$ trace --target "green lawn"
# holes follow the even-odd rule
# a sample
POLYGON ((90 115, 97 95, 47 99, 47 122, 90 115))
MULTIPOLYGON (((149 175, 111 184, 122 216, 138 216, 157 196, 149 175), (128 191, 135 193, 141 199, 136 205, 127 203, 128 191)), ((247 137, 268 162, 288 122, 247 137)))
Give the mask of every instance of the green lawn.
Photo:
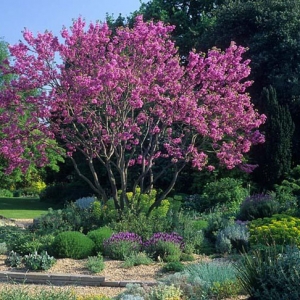
POLYGON ((0 215, 8 218, 19 219, 30 219, 35 218, 43 214, 47 213, 49 207, 53 207, 53 203, 40 202, 39 198, 15 197, 13 198, 0 198, 0 215))

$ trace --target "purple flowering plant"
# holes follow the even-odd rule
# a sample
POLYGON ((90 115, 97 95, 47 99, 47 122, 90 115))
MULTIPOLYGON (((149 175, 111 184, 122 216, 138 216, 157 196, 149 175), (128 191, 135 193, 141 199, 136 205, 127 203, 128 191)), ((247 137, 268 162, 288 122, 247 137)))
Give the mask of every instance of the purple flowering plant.
POLYGON ((140 251, 142 246, 142 238, 138 235, 134 233, 130 232, 120 232, 115 234, 114 234, 109 238, 103 242, 104 250, 104 254, 109 257, 113 259, 116 259, 123 260, 134 252, 136 252, 136 253, 140 251))
POLYGON ((150 239, 143 243, 143 247, 146 252, 151 257, 155 259, 161 258, 166 261, 179 261, 182 252, 185 246, 183 239, 178 233, 174 232, 170 233, 160 232, 152 235, 150 239))

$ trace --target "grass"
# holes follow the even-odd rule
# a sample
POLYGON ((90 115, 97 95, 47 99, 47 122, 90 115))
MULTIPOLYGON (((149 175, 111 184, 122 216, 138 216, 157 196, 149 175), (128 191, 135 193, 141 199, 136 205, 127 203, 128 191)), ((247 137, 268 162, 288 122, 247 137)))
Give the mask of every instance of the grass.
POLYGON ((39 198, 21 197, 16 197, 12 198, 0 198, 0 215, 1 215, 7 218, 18 219, 32 219, 37 217, 43 214, 47 213, 49 207, 53 207, 53 203, 40 202, 39 198))

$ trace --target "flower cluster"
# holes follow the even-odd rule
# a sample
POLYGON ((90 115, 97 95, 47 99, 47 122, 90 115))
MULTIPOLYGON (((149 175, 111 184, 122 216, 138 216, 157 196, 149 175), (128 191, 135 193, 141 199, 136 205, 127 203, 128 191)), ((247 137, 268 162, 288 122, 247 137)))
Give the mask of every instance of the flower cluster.
POLYGON ((251 195, 247 197, 244 201, 244 203, 250 202, 254 204, 257 203, 266 202, 274 200, 274 197, 270 196, 272 195, 262 194, 253 194, 255 195, 251 195))
POLYGON ((106 248, 112 245, 122 242, 128 242, 133 244, 134 251, 135 250, 139 250, 142 244, 142 240, 140 236, 134 233, 130 232, 121 232, 114 234, 108 239, 104 241, 104 248, 106 248))
POLYGON ((179 248, 183 250, 185 245, 183 239, 178 233, 174 232, 170 233, 160 232, 159 233, 155 233, 152 237, 143 244, 143 246, 145 249, 150 248, 154 246, 159 242, 162 241, 167 242, 171 242, 181 247, 179 248))

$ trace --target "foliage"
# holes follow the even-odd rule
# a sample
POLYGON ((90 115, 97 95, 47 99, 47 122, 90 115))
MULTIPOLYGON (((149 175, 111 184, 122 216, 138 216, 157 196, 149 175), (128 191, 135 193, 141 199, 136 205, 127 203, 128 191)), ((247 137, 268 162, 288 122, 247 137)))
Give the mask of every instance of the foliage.
POLYGON ((94 218, 91 212, 91 208, 89 209, 82 209, 78 208, 75 204, 72 203, 68 205, 63 209, 54 210, 51 208, 48 209, 48 213, 43 215, 38 218, 34 220, 33 226, 31 226, 31 230, 42 234, 49 233, 53 233, 65 231, 78 231, 87 232, 98 227, 99 227, 98 220, 94 218))
POLYGON ((31 270, 47 270, 51 268, 56 262, 56 260, 46 252, 41 252, 43 253, 39 254, 36 251, 35 253, 23 256, 23 262, 25 266, 26 267, 31 270))
POLYGON ((160 217, 150 214, 150 216, 147 216, 143 213, 137 214, 132 211, 127 211, 127 210, 122 213, 120 220, 116 220, 110 223, 109 225, 114 231, 119 232, 126 231, 130 232, 134 232, 140 236, 145 240, 149 239, 154 233, 159 232, 167 232, 171 230, 172 222, 168 217, 160 217))
POLYGON ((165 272, 180 272, 184 270, 184 264, 182 264, 182 263, 178 261, 173 261, 175 262, 169 262, 164 265, 163 270, 165 272))
POLYGON ((0 197, 13 197, 13 192, 10 191, 6 189, 0 189, 0 197))
POLYGON ((258 218, 270 217, 275 214, 279 212, 280 206, 280 205, 276 198, 271 195, 263 194, 255 194, 245 198, 240 207, 240 211, 238 213, 237 217, 239 220, 246 221, 251 221, 258 218))
POLYGON ((237 179, 231 178, 221 178, 220 180, 212 182, 207 183, 204 187, 203 192, 200 203, 202 207, 202 212, 208 209, 211 209, 216 206, 221 206, 224 210, 229 211, 236 212, 238 209, 241 203, 245 198, 248 194, 248 190, 242 187, 242 181, 237 179))
POLYGON ((134 233, 128 232, 118 232, 120 233, 113 234, 111 237, 104 241, 103 245, 104 247, 104 254, 109 257, 113 259, 124 260, 124 259, 132 254, 140 251, 142 244, 142 240, 140 236, 134 233))
POLYGON ((7 245, 6 242, 0 242, 0 255, 3 255, 7 253, 8 251, 7 245))
POLYGON ((12 287, 8 285, 8 286, 1 289, 0 294, 0 300, 12 300, 10 299, 18 300, 76 300, 74 293, 69 289, 63 288, 52 290, 54 289, 48 289, 32 288, 32 286, 26 285, 16 285, 12 287))
POLYGON ((22 256, 17 253, 13 251, 10 251, 5 261, 5 264, 11 267, 20 267, 22 263, 22 256))
POLYGON ((161 280, 168 285, 173 284, 182 290, 184 295, 189 299, 222 299, 237 295, 240 291, 236 281, 236 272, 231 264, 213 261, 209 262, 202 262, 186 266, 183 272, 172 274, 161 280))
POLYGON ((96 294, 98 295, 84 295, 78 296, 77 295, 76 300, 111 300, 113 299, 104 295, 100 295, 96 294))
POLYGON ((179 261, 180 259, 181 253, 184 248, 184 243, 183 239, 179 234, 175 232, 171 233, 166 233, 160 232, 154 234, 151 238, 143 243, 143 247, 148 254, 154 259, 160 259, 166 261, 179 261))
POLYGON ((188 164, 199 170, 216 168, 210 156, 215 154, 218 162, 230 169, 239 166, 248 172, 254 168, 246 164, 245 153, 249 152, 252 145, 264 142, 264 137, 257 129, 267 119, 255 110, 245 89, 252 84, 246 78, 250 72, 247 61, 242 60, 245 49, 232 43, 228 49, 223 52, 217 49, 210 50, 207 55, 191 51, 187 58, 188 63, 182 65, 176 48, 170 37, 173 27, 162 23, 146 22, 138 15, 132 28, 119 28, 113 33, 106 24, 92 24, 86 29, 83 19, 75 20, 71 28, 62 30, 62 42, 49 31, 35 38, 30 31, 24 30, 23 35, 25 41, 9 48, 14 64, 5 63, 2 72, 17 74, 12 85, 6 84, 0 94, 1 129, 4 134, 3 141, 0 145, 0 153, 9 160, 9 171, 21 166, 25 170, 30 161, 43 165, 47 163, 46 149, 54 147, 46 141, 54 137, 58 140, 72 161, 77 172, 104 203, 112 196, 116 209, 124 210, 129 204, 126 192, 141 187, 141 194, 148 193, 163 175, 168 174, 172 178, 169 184, 150 207, 149 212, 160 204, 172 190, 182 169, 188 164), (93 176, 91 180, 81 172, 75 158, 75 151, 83 154, 93 176), (104 167, 110 184, 109 190, 103 187, 95 167, 96 161, 104 167), (13 126, 28 107, 33 110, 20 126, 13 126), (19 93, 38 89, 39 93, 22 98, 19 93), (44 91, 44 86, 52 86, 50 93, 44 91), (63 61, 59 66, 55 61, 58 57, 63 61))
POLYGON ((96 201, 95 197, 82 197, 84 198, 80 198, 75 201, 75 204, 78 208, 83 209, 87 209, 91 208, 94 202, 96 201))
POLYGON ((259 299, 270 300, 299 299, 300 295, 299 277, 300 271, 300 253, 298 248, 294 247, 288 247, 283 251, 278 252, 278 248, 272 246, 267 249, 267 251, 261 251, 257 250, 250 254, 245 254, 242 261, 238 264, 235 265, 238 272, 237 277, 240 283, 247 294, 251 296, 251 299, 259 299))
POLYGON ((272 216, 271 218, 266 218, 254 220, 250 223, 250 227, 249 229, 250 233, 250 237, 249 239, 251 247, 258 244, 265 245, 274 245, 272 244, 281 245, 300 245, 300 231, 299 227, 300 223, 300 219, 295 217, 290 216, 281 214, 272 216))
POLYGON ((89 238, 82 233, 74 231, 65 231, 67 232, 62 232, 57 235, 54 240, 51 248, 55 256, 61 258, 68 258, 79 259, 86 258, 92 255, 94 250, 94 242, 89 238))
POLYGON ((93 273, 98 273, 104 270, 105 266, 102 255, 98 253, 98 255, 96 256, 89 256, 86 264, 87 268, 93 273))
POLYGON ((104 240, 108 239, 112 236, 113 232, 114 231, 110 228, 105 226, 92 231, 88 231, 87 235, 95 244, 95 252, 98 253, 102 253, 104 252, 104 248, 103 244, 104 240))
POLYGON ((131 256, 126 257, 124 262, 122 263, 122 267, 125 268, 130 268, 134 266, 143 265, 149 265, 153 263, 153 260, 144 252, 141 252, 137 253, 133 253, 129 255, 131 256))
POLYGON ((242 222, 237 222, 233 224, 226 227, 218 232, 217 236, 216 245, 216 249, 221 253, 230 253, 233 247, 237 252, 245 251, 248 249, 249 239, 249 231, 246 223, 242 222))

